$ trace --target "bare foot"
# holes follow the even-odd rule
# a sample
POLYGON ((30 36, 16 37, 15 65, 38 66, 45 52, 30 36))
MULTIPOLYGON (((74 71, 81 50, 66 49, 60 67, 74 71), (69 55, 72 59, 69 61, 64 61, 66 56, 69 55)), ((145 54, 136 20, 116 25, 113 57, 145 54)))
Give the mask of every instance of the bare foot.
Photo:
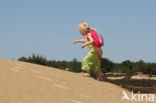
POLYGON ((83 73, 82 75, 86 77, 90 77, 90 74, 88 73, 83 73))
POLYGON ((97 78, 98 81, 102 81, 102 78, 100 77, 97 78))

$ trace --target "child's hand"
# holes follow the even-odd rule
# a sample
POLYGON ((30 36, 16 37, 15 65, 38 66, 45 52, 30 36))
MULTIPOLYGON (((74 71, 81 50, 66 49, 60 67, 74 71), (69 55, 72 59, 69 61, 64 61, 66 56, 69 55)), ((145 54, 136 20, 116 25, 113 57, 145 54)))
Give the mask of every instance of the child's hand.
POLYGON ((80 47, 83 48, 86 46, 86 45, 85 44, 80 47))
POLYGON ((79 42, 77 41, 76 39, 73 43, 75 44, 79 42))

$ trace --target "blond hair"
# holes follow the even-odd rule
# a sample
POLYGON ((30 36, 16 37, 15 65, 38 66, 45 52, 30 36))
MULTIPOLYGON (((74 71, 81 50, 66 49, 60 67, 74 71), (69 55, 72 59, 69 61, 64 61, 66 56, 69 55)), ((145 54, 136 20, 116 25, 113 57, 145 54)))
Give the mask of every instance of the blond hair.
POLYGON ((91 27, 90 26, 87 22, 83 22, 79 24, 78 28, 80 31, 83 30, 88 30, 86 29, 91 30, 97 30, 91 27))

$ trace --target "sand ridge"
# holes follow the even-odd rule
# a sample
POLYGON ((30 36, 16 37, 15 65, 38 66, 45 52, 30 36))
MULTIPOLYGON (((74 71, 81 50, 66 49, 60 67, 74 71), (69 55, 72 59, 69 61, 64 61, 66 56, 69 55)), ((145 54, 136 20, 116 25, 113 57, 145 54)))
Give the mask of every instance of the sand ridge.
POLYGON ((131 103, 130 101, 126 100, 121 100, 122 96, 123 96, 122 92, 124 91, 128 93, 129 94, 130 93, 126 90, 118 86, 114 85, 110 83, 97 81, 92 78, 84 77, 79 74, 57 69, 29 63, 12 60, 11 60, 0 58, 0 103, 131 103))

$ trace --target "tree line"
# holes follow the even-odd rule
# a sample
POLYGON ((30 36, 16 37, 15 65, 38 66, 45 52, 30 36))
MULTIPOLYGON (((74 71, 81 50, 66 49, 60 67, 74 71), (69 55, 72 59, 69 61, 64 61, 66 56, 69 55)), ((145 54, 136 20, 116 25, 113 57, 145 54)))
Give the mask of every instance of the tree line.
MULTIPOLYGON (((129 60, 126 60, 121 63, 115 63, 106 58, 101 58, 103 59, 102 61, 104 65, 105 66, 100 68, 103 68, 100 70, 104 73, 111 72, 126 73, 128 75, 132 75, 138 72, 143 72, 145 74, 156 75, 156 63, 147 63, 142 60, 136 61, 138 62, 133 62, 129 60)), ((67 70, 73 72, 82 72, 81 66, 81 62, 80 62, 75 58, 71 61, 67 61, 65 60, 61 61, 51 60, 47 60, 46 57, 43 56, 38 54, 32 54, 31 56, 27 57, 21 57, 17 60, 31 63, 33 63, 46 66, 52 67, 64 70, 67 70)))

